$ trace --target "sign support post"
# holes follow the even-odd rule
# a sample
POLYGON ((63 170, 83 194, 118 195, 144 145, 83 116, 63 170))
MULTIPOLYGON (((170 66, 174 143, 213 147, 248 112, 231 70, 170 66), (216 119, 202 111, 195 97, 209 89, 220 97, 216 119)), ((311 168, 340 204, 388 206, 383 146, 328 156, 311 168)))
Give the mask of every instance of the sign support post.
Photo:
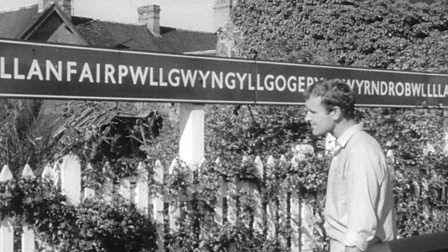
MULTIPOLYGON (((180 121, 179 158, 184 161, 193 175, 193 185, 198 184, 198 169, 204 158, 204 104, 180 103, 180 121)), ((195 242, 193 247, 199 248, 199 223, 197 218, 193 225, 193 233, 195 242)), ((198 211, 197 192, 194 192, 192 200, 193 213, 197 215, 198 211)), ((195 191, 194 187, 190 190, 195 191)))
POLYGON ((192 170, 196 170, 201 163, 204 157, 204 105, 187 103, 181 103, 180 106, 180 121, 179 119, 180 127, 179 152, 179 156, 181 160, 185 162, 192 170))

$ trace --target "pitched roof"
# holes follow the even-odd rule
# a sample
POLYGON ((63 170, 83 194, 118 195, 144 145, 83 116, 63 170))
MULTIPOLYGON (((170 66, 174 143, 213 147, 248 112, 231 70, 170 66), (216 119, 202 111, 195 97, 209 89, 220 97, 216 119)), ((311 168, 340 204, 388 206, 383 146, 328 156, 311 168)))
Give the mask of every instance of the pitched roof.
POLYGON ((160 31, 161 36, 154 36, 148 28, 144 25, 125 24, 121 23, 109 22, 97 20, 93 20, 76 25, 79 31, 89 44, 95 46, 102 46, 120 48, 126 48, 138 50, 177 53, 212 50, 216 49, 217 38, 216 34, 203 32, 190 31, 161 26, 160 31))
POLYGON ((5 11, 0 11, 0 37, 5 38, 17 38, 25 29, 29 27, 36 22, 39 17, 37 5, 33 5, 18 9, 5 11))
POLYGON ((34 22, 16 37, 18 39, 40 41, 50 41, 52 36, 58 27, 63 23, 65 27, 73 36, 66 34, 65 37, 67 39, 62 39, 53 42, 71 43, 74 44, 88 45, 88 44, 78 31, 72 22, 70 17, 66 15, 66 13, 53 3, 49 5, 41 12, 40 12, 37 18, 34 22))
MULTIPOLYGON (((172 53, 178 53, 204 51, 216 50, 217 35, 213 33, 192 31, 179 29, 168 27, 160 27, 160 32, 161 36, 154 36, 150 30, 144 25, 128 24, 96 20, 88 18, 72 16, 71 22, 80 34, 87 42, 90 46, 107 47, 147 51, 152 51, 172 53)), ((7 38, 17 38, 31 27, 37 23, 41 17, 37 11, 37 5, 33 5, 26 7, 9 11, 0 12, 0 37, 7 38)))

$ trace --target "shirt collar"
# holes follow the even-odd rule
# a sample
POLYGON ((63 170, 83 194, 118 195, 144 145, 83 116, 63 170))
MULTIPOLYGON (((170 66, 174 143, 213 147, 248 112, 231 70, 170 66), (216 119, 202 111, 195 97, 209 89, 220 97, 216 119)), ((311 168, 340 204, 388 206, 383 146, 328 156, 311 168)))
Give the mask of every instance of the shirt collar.
POLYGON ((364 124, 360 123, 349 128, 342 133, 342 134, 336 141, 341 147, 345 147, 345 146, 352 136, 356 133, 363 130, 363 125, 364 124))

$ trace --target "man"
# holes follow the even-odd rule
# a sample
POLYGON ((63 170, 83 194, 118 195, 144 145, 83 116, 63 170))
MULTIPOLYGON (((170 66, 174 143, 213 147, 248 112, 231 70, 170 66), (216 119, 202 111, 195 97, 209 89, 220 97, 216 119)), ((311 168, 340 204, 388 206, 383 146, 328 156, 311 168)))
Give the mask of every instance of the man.
POLYGON ((394 239, 396 235, 395 219, 391 180, 392 171, 386 167, 385 157, 378 142, 363 130, 361 124, 357 124, 354 118, 354 109, 355 97, 353 92, 347 84, 340 80, 335 79, 318 82, 308 88, 306 104, 307 114, 305 120, 310 123, 314 135, 332 134, 336 139, 335 147, 328 177, 325 209, 324 211, 326 232, 330 239, 330 252, 355 251, 389 251, 388 241, 394 239))

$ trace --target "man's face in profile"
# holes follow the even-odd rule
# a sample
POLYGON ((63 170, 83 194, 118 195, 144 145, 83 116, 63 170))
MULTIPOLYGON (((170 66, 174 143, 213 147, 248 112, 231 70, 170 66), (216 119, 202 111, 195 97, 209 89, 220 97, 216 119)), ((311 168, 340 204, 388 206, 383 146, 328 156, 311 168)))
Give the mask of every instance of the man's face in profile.
POLYGON ((322 98, 317 96, 311 96, 306 100, 305 104, 307 111, 306 115, 305 120, 311 124, 312 134, 317 136, 319 135, 323 135, 333 130, 335 125, 335 121, 332 115, 332 112, 328 112, 327 108, 322 104, 322 98))

